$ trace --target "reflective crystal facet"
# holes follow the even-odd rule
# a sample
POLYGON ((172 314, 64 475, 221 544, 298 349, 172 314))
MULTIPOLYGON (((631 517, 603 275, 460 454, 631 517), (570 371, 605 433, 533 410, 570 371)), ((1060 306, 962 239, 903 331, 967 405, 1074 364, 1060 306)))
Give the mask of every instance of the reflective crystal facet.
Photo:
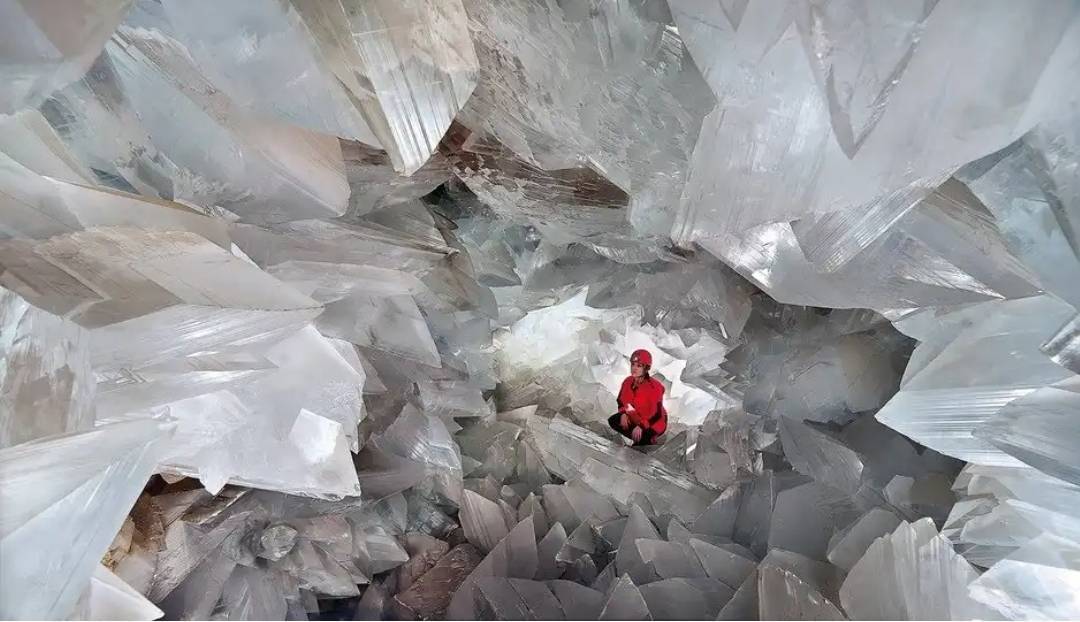
POLYGON ((3 58, 0 62, 0 75, 5 86, 4 92, 0 97, 0 114, 10 114, 24 107, 35 107, 53 91, 79 79, 92 62, 130 5, 131 0, 110 0, 106 2, 77 2, 48 7, 32 2, 13 2, 4 6, 2 36, 6 42, 3 58))
POLYGON ((1016 619, 1077 617, 1080 563, 1080 89, 1080 6, 1073 0, 770 0, 252 0, 224 3, 205 0, 0 1, 0 223, 0 617, 69 619, 1016 619))
POLYGON ((61 436, 51 437, 0 450, 0 566, 3 616, 11 618, 61 618, 67 616, 88 586, 99 562, 157 464, 172 426, 153 420, 134 420, 61 436))

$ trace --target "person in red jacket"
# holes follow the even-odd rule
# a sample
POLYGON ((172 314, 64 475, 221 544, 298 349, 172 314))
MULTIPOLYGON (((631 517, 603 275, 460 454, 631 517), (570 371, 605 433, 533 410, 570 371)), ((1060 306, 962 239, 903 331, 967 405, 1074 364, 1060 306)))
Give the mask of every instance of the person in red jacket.
POLYGON ((609 426, 632 440, 635 446, 653 444, 667 429, 667 412, 663 405, 664 387, 659 381, 649 376, 652 360, 651 354, 646 350, 636 350, 630 357, 631 374, 623 381, 617 398, 618 412, 608 419, 609 426))

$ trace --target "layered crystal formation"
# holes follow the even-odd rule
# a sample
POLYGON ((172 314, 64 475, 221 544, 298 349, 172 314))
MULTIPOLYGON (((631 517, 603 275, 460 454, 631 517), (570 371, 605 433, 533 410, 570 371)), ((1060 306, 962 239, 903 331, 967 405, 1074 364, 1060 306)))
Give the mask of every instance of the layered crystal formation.
POLYGON ((0 614, 7 619, 1068 619, 1080 617, 1080 168, 1080 8, 1071 0, 882 2, 631 0, 255 0, 239 3, 169 0, 43 3, 12 0, 0 12, 0 328, 0 614), (650 351, 649 375, 662 388, 667 430, 639 445, 616 412, 632 352, 650 351))
POLYGON ((14 1, 3 7, 3 37, 5 41, 4 53, 0 63, 5 88, 0 100, 0 114, 10 114, 24 107, 36 107, 55 90, 79 79, 91 64, 130 6, 132 0, 110 0, 106 2, 79 1, 71 4, 45 6, 32 2, 14 1))
POLYGON ((461 1, 364 2, 344 0, 327 3, 293 2, 288 3, 260 2, 220 11, 211 3, 164 2, 164 11, 179 37, 214 84, 245 108, 318 131, 384 147, 398 171, 408 176, 423 166, 476 84, 477 62, 461 1), (200 16, 212 11, 217 15, 210 28, 200 16), (243 41, 233 35, 240 26, 249 34, 243 41), (282 83, 290 85, 292 93, 280 98, 282 83))
POLYGON ((838 287, 851 303, 878 308, 897 304, 875 302, 878 296, 899 294, 916 284, 890 283, 880 292, 881 279, 895 276, 954 291, 909 291, 917 304, 944 304, 946 295, 968 297, 980 293, 975 283, 1009 296, 958 262, 965 248, 927 248, 923 235, 910 231, 905 216, 931 189, 966 163, 1005 146, 1076 96, 1061 73, 1075 61, 1076 6, 1055 2, 1036 15, 1005 1, 979 7, 980 38, 955 39, 969 25, 969 4, 958 2, 897 6, 887 3, 869 6, 853 3, 706 4, 671 1, 672 16, 719 104, 704 120, 673 231, 674 239, 701 242, 780 301, 844 307, 829 291, 838 287), (975 120, 968 111, 987 99, 1010 102, 975 120), (906 278, 904 264, 913 260, 927 273, 906 278), (1035 48, 1026 43, 1033 35, 1040 40, 1035 48))
POLYGON ((1055 297, 1045 295, 1015 300, 983 303, 949 312, 926 310, 905 318, 896 325, 921 340, 912 356, 899 391, 876 415, 879 420, 941 452, 978 464, 1009 466, 1021 464, 1016 456, 983 438, 982 427, 999 420, 997 435, 1012 411, 1014 417, 1029 410, 1022 405, 1033 401, 1025 399, 1028 394, 1075 379, 1076 375, 1053 361, 1039 349, 1076 310, 1055 297), (979 372, 968 364, 973 358, 995 362, 987 372, 979 372))
POLYGON ((0 450, 0 471, 3 475, 0 498, 0 568, 2 572, 3 617, 12 618, 58 618, 68 615, 74 608, 142 487, 157 466, 173 426, 148 419, 102 426, 89 431, 51 437, 0 450))
POLYGON ((4 393, 0 415, 0 447, 6 447, 43 437, 86 429, 93 425, 95 384, 91 368, 88 335, 79 325, 33 306, 15 292, 0 287, 0 324, 3 336, 2 352, 5 375, 2 384, 4 393))

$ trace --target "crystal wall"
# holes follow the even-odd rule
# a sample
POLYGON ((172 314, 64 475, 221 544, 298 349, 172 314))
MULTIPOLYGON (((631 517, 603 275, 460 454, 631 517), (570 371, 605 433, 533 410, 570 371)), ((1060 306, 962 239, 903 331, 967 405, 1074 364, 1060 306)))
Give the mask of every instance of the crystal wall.
POLYGON ((0 426, 0 617, 11 619, 609 619, 1067 619, 1080 617, 1080 74, 1080 6, 1072 0, 719 0, 126 0, 54 2, 0 1, 0 426), (608 425, 633 350, 649 349, 670 421, 660 443, 636 448, 608 425))

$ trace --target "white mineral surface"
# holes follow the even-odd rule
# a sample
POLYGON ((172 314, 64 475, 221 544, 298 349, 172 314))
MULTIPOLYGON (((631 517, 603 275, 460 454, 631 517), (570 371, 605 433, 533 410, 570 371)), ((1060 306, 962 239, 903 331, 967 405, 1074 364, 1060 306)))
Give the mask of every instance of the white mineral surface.
POLYGON ((1067 0, 0 0, 0 619, 414 620, 1079 619, 1080 608, 1080 3, 1067 0), (607 424, 634 350, 649 349, 669 417, 661 443, 636 448, 607 424))

